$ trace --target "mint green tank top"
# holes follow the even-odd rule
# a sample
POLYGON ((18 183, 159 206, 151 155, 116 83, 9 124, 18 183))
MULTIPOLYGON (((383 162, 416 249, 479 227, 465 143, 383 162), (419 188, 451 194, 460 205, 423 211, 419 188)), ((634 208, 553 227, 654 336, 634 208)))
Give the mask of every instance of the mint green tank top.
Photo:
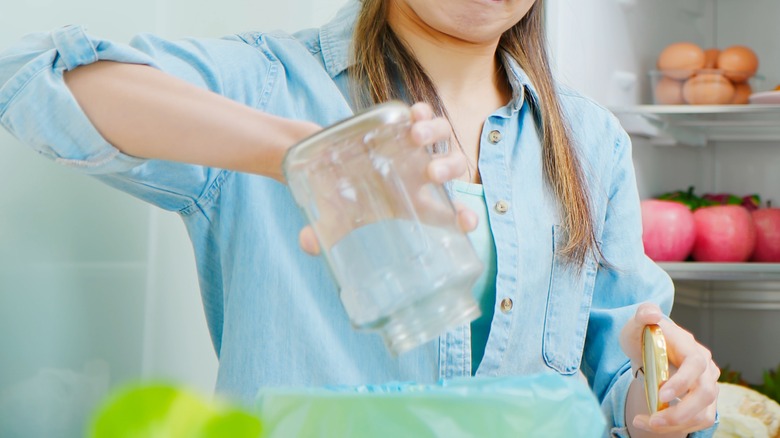
POLYGON ((481 311, 481 316, 471 323, 471 345, 472 375, 475 374, 483 357, 494 313, 496 298, 496 283, 497 267, 495 242, 489 224, 488 213, 482 185, 456 180, 451 185, 453 198, 467 206, 477 213, 479 221, 476 229, 469 233, 469 238, 484 266, 484 270, 473 287, 473 293, 481 311))

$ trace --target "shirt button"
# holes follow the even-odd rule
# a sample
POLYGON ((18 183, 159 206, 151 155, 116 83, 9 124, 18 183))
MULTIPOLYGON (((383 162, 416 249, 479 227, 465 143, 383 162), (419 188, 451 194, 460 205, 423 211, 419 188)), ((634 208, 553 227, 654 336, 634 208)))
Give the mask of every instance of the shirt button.
POLYGON ((512 310, 513 306, 513 301, 509 298, 505 298, 501 301, 500 306, 500 308, 503 313, 508 313, 512 310))
POLYGON ((499 200, 495 205, 494 207, 496 211, 500 214, 504 214, 508 211, 510 206, 508 202, 504 200, 499 200))
POLYGON ((489 134, 488 137, 489 141, 493 144, 497 143, 501 140, 502 136, 500 131, 496 130, 492 130, 489 134))

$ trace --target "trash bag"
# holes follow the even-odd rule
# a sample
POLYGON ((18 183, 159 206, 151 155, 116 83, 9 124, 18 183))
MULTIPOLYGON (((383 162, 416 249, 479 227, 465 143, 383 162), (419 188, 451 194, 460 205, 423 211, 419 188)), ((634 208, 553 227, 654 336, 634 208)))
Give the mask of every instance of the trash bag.
POLYGON ((468 378, 443 381, 436 385, 419 385, 411 383, 399 383, 371 386, 291 389, 278 388, 260 390, 255 410, 263 424, 263 437, 448 437, 600 437, 605 435, 606 423, 598 402, 588 386, 580 379, 552 374, 541 374, 528 376, 489 378, 468 378))

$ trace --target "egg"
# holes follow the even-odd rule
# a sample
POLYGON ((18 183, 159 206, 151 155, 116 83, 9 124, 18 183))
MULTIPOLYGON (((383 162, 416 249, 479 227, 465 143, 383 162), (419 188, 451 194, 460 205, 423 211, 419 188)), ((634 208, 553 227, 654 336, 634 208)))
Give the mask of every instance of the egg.
POLYGON ((655 104, 665 104, 669 105, 684 104, 685 102, 683 96, 683 82, 681 81, 664 76, 661 76, 656 85, 654 90, 655 104))
POLYGON ((727 79, 720 74, 704 73, 695 76, 687 80, 683 87, 683 97, 688 103, 696 105, 714 105, 730 103, 734 96, 735 90, 733 84, 727 79))
POLYGON ((753 91, 751 85, 746 82, 734 84, 735 90, 734 95, 730 103, 735 104, 745 104, 749 103, 749 98, 753 91))
POLYGON ((705 53, 698 45, 687 42, 678 42, 668 46, 659 54, 657 68, 662 71, 664 75, 674 79, 684 80, 692 76, 695 70, 701 69, 705 63, 705 53))
POLYGON ((717 64, 719 69, 723 70, 726 77, 736 83, 745 82, 757 72, 759 63, 758 57, 752 49, 744 46, 733 46, 722 50, 718 57, 717 64))
POLYGON ((705 56, 705 60, 703 68, 708 69, 713 69, 717 68, 717 62, 720 52, 719 48, 709 48, 704 51, 705 56))

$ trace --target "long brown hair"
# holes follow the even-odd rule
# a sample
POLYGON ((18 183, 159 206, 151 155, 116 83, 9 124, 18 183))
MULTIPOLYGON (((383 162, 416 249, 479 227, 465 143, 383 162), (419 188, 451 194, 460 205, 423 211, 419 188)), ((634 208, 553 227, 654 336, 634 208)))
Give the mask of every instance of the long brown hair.
MULTIPOLYGON (((498 48, 514 58, 531 80, 539 96, 538 106, 541 114, 544 173, 555 194, 563 213, 563 226, 567 242, 558 252, 580 268, 587 257, 598 252, 591 209, 585 185, 584 173, 578 158, 554 88, 547 52, 543 20, 543 0, 537 0, 523 19, 503 34, 498 48)), ((357 105, 361 107, 394 99, 400 99, 409 102, 429 102, 438 114, 447 116, 447 112, 437 92, 435 85, 417 60, 392 31, 387 21, 387 0, 363 0, 353 36, 353 55, 355 61, 349 71, 354 85, 353 91, 357 105)))

